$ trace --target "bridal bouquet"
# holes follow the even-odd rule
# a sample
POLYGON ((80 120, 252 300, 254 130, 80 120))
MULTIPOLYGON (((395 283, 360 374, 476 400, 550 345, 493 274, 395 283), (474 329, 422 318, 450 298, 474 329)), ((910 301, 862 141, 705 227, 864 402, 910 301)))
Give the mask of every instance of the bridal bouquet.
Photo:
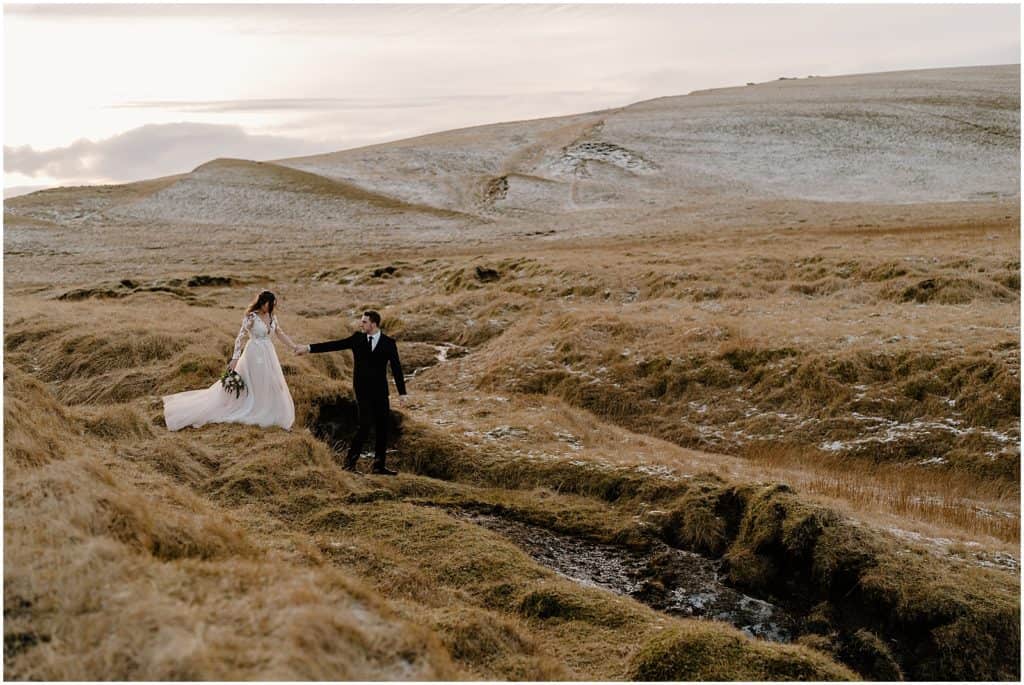
POLYGON ((228 368, 221 376, 220 380, 223 390, 229 394, 233 392, 237 399, 240 395, 246 389, 244 381, 238 373, 228 368))

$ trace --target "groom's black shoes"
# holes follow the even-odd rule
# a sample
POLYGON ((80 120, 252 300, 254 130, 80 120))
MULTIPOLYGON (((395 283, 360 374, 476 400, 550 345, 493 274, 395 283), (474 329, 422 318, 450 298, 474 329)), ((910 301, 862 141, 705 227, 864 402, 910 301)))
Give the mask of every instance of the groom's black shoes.
POLYGON ((389 469, 383 466, 376 466, 372 467, 370 473, 374 475, 381 475, 396 476, 397 472, 389 469))

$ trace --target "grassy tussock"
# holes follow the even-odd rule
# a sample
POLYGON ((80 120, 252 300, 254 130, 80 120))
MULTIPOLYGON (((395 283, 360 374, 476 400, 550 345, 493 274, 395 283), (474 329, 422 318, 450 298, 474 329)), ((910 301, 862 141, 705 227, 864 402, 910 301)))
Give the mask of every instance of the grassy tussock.
POLYGON ((518 603, 517 610, 524 617, 550 621, 581 621, 610 628, 621 628, 631 620, 630 614, 610 611, 608 606, 597 597, 582 595, 576 590, 568 592, 563 589, 545 587, 526 593, 518 603))
POLYGON ((689 626, 665 631, 649 641, 631 664, 629 679, 641 681, 714 681, 857 680, 857 675, 829 660, 818 652, 799 646, 787 646, 778 650, 766 650, 759 644, 753 650, 747 649, 733 632, 724 630, 710 638, 706 629, 699 637, 689 626))
POLYGON ((868 630, 858 630, 842 644, 837 643, 837 634, 826 629, 825 634, 808 633, 799 637, 796 643, 825 654, 831 655, 836 659, 850 666, 855 672, 873 674, 873 679, 885 681, 899 681, 903 679, 902 672, 885 643, 868 630))
POLYGON ((169 359, 184 347, 184 341, 165 334, 154 333, 144 330, 131 330, 118 335, 68 334, 36 351, 40 359, 50 363, 43 368, 46 379, 53 381, 63 381, 73 377, 96 376, 116 370, 133 369, 169 359))
POLYGON ((210 447, 228 457, 222 458, 217 470, 203 485, 203 489, 221 501, 237 505, 252 501, 281 501, 309 491, 347 491, 346 481, 339 477, 336 464, 329 450, 324 444, 305 434, 293 436, 280 431, 263 431, 255 426, 237 433, 226 426, 219 431, 210 447))
POLYGON ((9 468, 39 466, 56 459, 62 459, 67 455, 69 444, 68 436, 74 434, 72 419, 43 384, 8 363, 4 368, 4 389, 5 475, 9 468))
MULTIPOLYGON (((842 647, 840 652, 836 656, 859 672, 874 674, 878 679, 892 681, 900 679, 901 671, 890 649, 883 641, 870 631, 862 629, 854 632, 842 647)), ((831 653, 830 649, 823 649, 827 653, 831 653)))
POLYGON ((893 618, 899 625, 924 631, 914 648, 925 656, 914 673, 915 679, 936 680, 946 678, 950 672, 965 680, 1016 680, 1020 678, 1019 657, 1019 598, 1016 591, 1005 579, 983 569, 972 569, 952 576, 925 559, 916 559, 909 563, 889 557, 860 577, 864 596, 869 601, 879 597, 893 608, 893 618))
POLYGON ((706 476, 686 490, 676 501, 664 526, 668 541, 673 545, 715 556, 723 554, 735 532, 729 530, 730 524, 733 528, 739 504, 728 493, 720 480, 712 476, 706 476))
POLYGON ((463 292, 445 297, 414 298, 404 301, 389 312, 383 325, 403 342, 449 342, 464 346, 477 347, 499 336, 517 320, 531 303, 527 298, 503 292, 480 291, 476 292, 463 292))
POLYGON ((197 289, 216 287, 232 287, 246 284, 248 280, 230 276, 216 276, 204 274, 198 274, 190 277, 160 279, 144 282, 127 278, 116 281, 106 281, 85 287, 68 290, 57 296, 56 300, 73 302, 91 299, 121 299, 148 293, 164 293, 197 306, 208 306, 207 302, 198 298, 197 289))
POLYGON ((976 300, 994 300, 1011 301, 1020 297, 1019 282, 1013 291, 1006 285, 1014 285, 1008 274, 1002 276, 1001 281, 995 282, 973 278, 951 277, 927 278, 910 283, 902 282, 895 282, 882 290, 882 297, 901 302, 915 302, 921 304, 932 303, 949 305, 966 304, 976 300))
POLYGON ((161 474, 184 486, 195 490, 208 481, 219 467, 220 458, 206 446, 197 441, 189 442, 165 438, 139 444, 122 445, 117 452, 118 458, 124 462, 161 474))
POLYGON ((600 464, 575 464, 559 459, 541 461, 501 454, 489 458, 437 429, 405 417, 401 426, 399 458, 403 467, 423 475, 444 480, 466 482, 484 486, 517 489, 547 488, 558 493, 592 497, 607 502, 644 497, 663 497, 666 492, 678 492, 683 486, 654 482, 646 475, 630 469, 615 468, 600 464))
POLYGON ((140 439, 151 438, 154 434, 153 428, 149 420, 133 407, 126 405, 117 405, 94 410, 85 410, 81 412, 85 429, 90 434, 98 438, 106 440, 117 440, 129 438, 140 439))
POLYGON ((979 568, 938 563, 927 553, 904 553, 901 543, 855 527, 827 509, 801 501, 787 487, 747 488, 739 491, 746 504, 736 538, 726 555, 729 579, 738 585, 783 597, 805 598, 816 596, 831 603, 840 620, 855 624, 870 615, 881 624, 874 627, 900 646, 899 661, 907 676, 914 679, 941 679, 993 680, 1014 679, 1020 674, 1016 646, 1019 642, 1019 597, 1016 584, 1009 576, 979 568), (1000 645, 984 638, 985 634, 1000 635, 1000 645), (955 642, 956 659, 949 654, 955 642))
POLYGON ((434 624, 453 659, 474 678, 482 680, 496 679, 546 681, 570 679, 570 675, 562 663, 544 652, 542 647, 520 620, 485 610, 470 607, 443 612, 434 624))
MULTIPOLYGON (((110 471, 92 457, 79 454, 67 460, 52 463, 26 473, 12 473, 12 487, 5 493, 11 502, 27 508, 43 508, 86 539, 103 537, 115 540, 134 552, 167 561, 186 558, 210 559, 252 555, 252 550, 248 543, 219 516, 178 506, 159 507, 155 510, 150 497, 121 485, 110 471)), ((8 519, 31 526, 20 509, 8 513, 8 519)))
POLYGON ((206 353, 207 354, 183 355, 178 356, 183 359, 176 367, 173 372, 173 378, 167 380, 165 386, 168 394, 206 387, 219 377, 226 365, 222 354, 206 353))
POLYGON ((237 531, 223 524, 219 517, 195 515, 187 511, 175 511, 170 517, 166 511, 156 516, 146 507, 146 498, 141 495, 107 492, 97 497, 89 510, 83 511, 80 519, 84 530, 96 536, 110 536, 131 548, 146 552, 159 559, 169 561, 188 558, 211 559, 230 557, 249 556, 253 550, 243 541, 237 537, 237 531))
POLYGON ((59 330, 48 324, 37 324, 19 329, 5 341, 6 349, 16 361, 29 368, 40 378, 56 386, 58 397, 65 402, 72 404, 125 402, 149 394, 159 385, 167 361, 186 348, 188 344, 185 337, 138 329, 116 333, 83 333, 72 325, 59 330))

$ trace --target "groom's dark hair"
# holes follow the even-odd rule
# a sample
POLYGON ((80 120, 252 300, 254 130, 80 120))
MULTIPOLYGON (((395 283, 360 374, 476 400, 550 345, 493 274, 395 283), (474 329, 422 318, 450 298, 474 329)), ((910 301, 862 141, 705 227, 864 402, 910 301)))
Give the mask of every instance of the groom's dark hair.
POLYGON ((370 319, 375 325, 380 326, 381 320, 381 315, 376 311, 372 310, 368 310, 363 313, 363 315, 370 319))

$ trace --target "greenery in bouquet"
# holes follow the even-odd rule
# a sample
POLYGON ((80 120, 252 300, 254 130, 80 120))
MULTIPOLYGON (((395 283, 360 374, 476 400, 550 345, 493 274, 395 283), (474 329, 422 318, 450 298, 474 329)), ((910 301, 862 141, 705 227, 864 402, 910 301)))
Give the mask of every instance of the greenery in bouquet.
POLYGON ((226 369, 220 379, 221 385, 225 392, 229 393, 234 393, 237 399, 242 392, 246 390, 245 382, 239 374, 235 371, 230 369, 226 369))

